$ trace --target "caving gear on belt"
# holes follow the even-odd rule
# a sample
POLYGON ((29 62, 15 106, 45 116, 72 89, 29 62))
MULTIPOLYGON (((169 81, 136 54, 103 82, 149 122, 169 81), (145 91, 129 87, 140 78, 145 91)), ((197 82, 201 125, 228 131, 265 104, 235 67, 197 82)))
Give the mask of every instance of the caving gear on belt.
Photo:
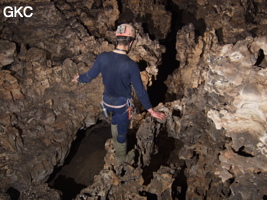
POLYGON ((103 100, 102 102, 101 100, 100 105, 102 110, 105 117, 108 118, 109 117, 109 113, 105 107, 104 104, 103 100))
POLYGON ((122 108, 126 106, 127 106, 127 108, 126 113, 128 110, 128 119, 131 120, 134 113, 135 115, 136 111, 133 101, 133 99, 127 99, 127 102, 125 104, 119 105, 116 106, 105 103, 103 100, 100 103, 101 107, 105 117, 109 117, 109 113, 108 112, 104 106, 104 105, 109 107, 112 108, 122 108))
POLYGON ((136 112, 135 105, 134 107, 133 99, 129 99, 127 100, 127 104, 128 110, 127 108, 128 114, 128 119, 131 120, 133 116, 133 114, 137 113, 136 112))

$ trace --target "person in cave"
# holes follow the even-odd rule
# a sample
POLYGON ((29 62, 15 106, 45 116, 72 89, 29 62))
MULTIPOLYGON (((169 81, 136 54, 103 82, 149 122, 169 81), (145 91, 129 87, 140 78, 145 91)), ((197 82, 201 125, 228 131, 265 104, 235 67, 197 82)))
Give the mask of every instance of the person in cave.
POLYGON ((112 113, 111 127, 111 131, 114 142, 115 154, 115 163, 119 165, 125 162, 130 162, 134 157, 134 152, 130 151, 127 155, 127 136, 130 119, 130 112, 128 112, 131 107, 132 97, 131 83, 133 86, 139 100, 147 111, 154 117, 161 120, 166 117, 164 113, 158 112, 153 110, 148 94, 143 85, 140 75, 138 64, 133 61, 127 54, 130 50, 136 35, 135 30, 130 24, 122 24, 118 26, 115 34, 117 43, 116 48, 112 51, 108 52, 104 52, 98 55, 91 69, 85 73, 80 75, 75 75, 72 81, 80 83, 87 83, 98 76, 100 72, 102 75, 104 86, 103 101, 103 105, 108 111, 112 113))

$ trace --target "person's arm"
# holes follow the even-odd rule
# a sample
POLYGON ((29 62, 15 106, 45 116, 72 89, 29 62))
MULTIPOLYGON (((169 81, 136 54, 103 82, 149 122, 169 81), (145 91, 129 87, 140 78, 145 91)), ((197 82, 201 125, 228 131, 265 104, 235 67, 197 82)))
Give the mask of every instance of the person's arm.
POLYGON ((156 111, 153 110, 153 108, 149 108, 151 109, 148 109, 148 111, 151 115, 152 116, 156 118, 162 120, 166 118, 164 117, 166 117, 164 113, 156 111))
POLYGON ((85 73, 80 75, 76 74, 72 80, 72 82, 85 83, 91 82, 90 81, 98 76, 100 72, 100 58, 98 57, 94 63, 92 68, 88 71, 85 73))
POLYGON ((164 113, 158 112, 153 110, 147 91, 146 91, 142 82, 138 66, 133 66, 133 70, 130 77, 131 81, 136 92, 138 98, 141 102, 142 104, 145 108, 151 115, 151 116, 156 118, 162 120, 166 117, 164 113))
POLYGON ((79 74, 75 74, 72 80, 72 82, 77 82, 78 83, 79 74))

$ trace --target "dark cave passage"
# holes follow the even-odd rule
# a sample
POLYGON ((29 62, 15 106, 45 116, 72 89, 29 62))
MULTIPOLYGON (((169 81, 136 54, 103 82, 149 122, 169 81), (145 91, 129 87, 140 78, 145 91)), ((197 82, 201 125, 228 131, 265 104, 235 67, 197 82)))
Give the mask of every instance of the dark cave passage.
POLYGON ((153 106, 157 106, 160 102, 171 101, 171 97, 166 98, 168 86, 167 87, 164 83, 168 76, 172 74, 172 73, 175 69, 179 68, 179 63, 176 59, 176 48, 175 50, 176 42, 176 35, 177 31, 184 25, 181 22, 182 15, 182 11, 171 1, 168 1, 168 6, 167 4, 166 9, 172 13, 172 18, 170 31, 167 36, 166 39, 160 40, 160 44, 166 47, 166 51, 162 56, 162 62, 160 66, 158 66, 158 70, 157 80, 153 81, 153 82, 152 86, 148 88, 148 92, 153 106))
MULTIPOLYGON (((160 66, 158 66, 158 70, 157 80, 153 81, 152 86, 148 88, 148 92, 153 106, 157 106, 161 102, 169 102, 181 97, 172 95, 167 93, 168 87, 164 82, 165 82, 169 75, 171 75, 175 69, 178 69, 180 64, 178 60, 176 60, 176 37, 177 31, 181 29, 184 25, 192 23, 195 28, 196 43, 199 36, 203 36, 206 29, 206 25, 203 19, 197 19, 192 12, 195 12, 194 9, 190 11, 184 10, 179 8, 172 0, 168 0, 166 4, 166 8, 172 15, 171 26, 166 38, 159 40, 161 45, 166 46, 166 52, 162 56, 162 62, 160 66)), ((150 37, 154 40, 154 34, 149 33, 150 37)), ((149 30, 145 27, 144 28, 145 30, 149 30)))
MULTIPOLYGON (((51 188, 53 188, 62 192, 62 199, 66 200, 70 200, 76 197, 81 191, 83 189, 93 184, 95 175, 98 175, 104 164, 104 158, 107 153, 104 146, 107 139, 111 138, 110 128, 110 124, 104 121, 103 121, 86 130, 81 130, 77 132, 77 138, 73 141, 70 152, 63 166, 56 169, 47 182, 51 188)), ((182 143, 176 142, 173 138, 169 137, 166 130, 162 130, 155 139, 155 144, 158 152, 151 156, 151 161, 149 166, 144 167, 142 175, 144 179, 144 185, 148 185, 153 178, 153 172, 155 172, 162 166, 168 166, 170 157, 173 155, 172 151, 178 151, 181 147, 182 143)), ((175 180, 173 184, 173 191, 174 197, 184 197, 187 186, 186 185, 186 179, 183 170, 178 170, 175 174, 175 180)), ((133 149, 137 142, 136 139, 136 129, 130 129, 128 135, 128 150, 133 149)), ((146 197, 151 200, 157 198, 155 194, 151 194, 145 191, 140 193, 140 195, 146 197)), ((136 168, 137 159, 134 164, 132 165, 136 168)), ((141 155, 136 154, 136 159, 141 155)))
POLYGON ((162 130, 159 134, 157 138, 155 138, 155 143, 158 152, 154 155, 151 156, 151 158, 149 166, 144 167, 143 171, 144 185, 148 185, 153 177, 153 172, 156 172, 163 164, 163 166, 167 166, 169 164, 167 163, 171 153, 175 148, 175 141, 173 138, 169 137, 168 138, 168 134, 166 130, 162 130))
POLYGON ((187 178, 184 171, 186 166, 184 164, 181 168, 181 170, 177 170, 177 172, 175 174, 175 179, 172 185, 172 195, 173 199, 177 198, 182 200, 185 199, 186 199, 187 183, 187 178))
MULTIPOLYGON (((110 125, 107 121, 101 121, 86 130, 81 130, 77 132, 77 137, 73 142, 71 146, 70 152, 65 161, 64 165, 54 170, 47 182, 51 188, 61 191, 63 200, 70 200, 74 198, 79 194, 81 190, 94 183, 94 175, 98 175, 104 164, 104 158, 107 153, 104 146, 107 139, 111 138, 110 125)), ((158 150, 156 154, 151 156, 151 161, 149 166, 143 168, 143 173, 142 175, 145 181, 144 184, 148 185, 153 177, 153 172, 156 172, 160 167, 162 165, 168 166, 168 160, 171 154, 171 151, 175 149, 175 139, 168 137, 166 130, 162 130, 155 140, 155 144, 158 150)), ((136 129, 129 129, 128 138, 128 151, 134 148, 137 142, 136 137, 136 129)), ((155 199, 155 195, 147 192, 141 192, 140 195, 152 200, 155 199)), ((135 160, 135 164, 132 165, 136 167, 137 160, 135 160)), ((137 153, 135 159, 137 159, 139 155, 137 153)))
POLYGON ((62 192, 62 199, 66 200, 70 200, 76 197, 80 192, 84 188, 92 184, 94 180, 94 176, 98 174, 103 167, 104 163, 104 158, 106 154, 105 143, 107 139, 111 138, 110 126, 106 121, 102 121, 91 127, 86 130, 81 130, 77 132, 77 138, 73 142, 71 146, 70 152, 68 156, 65 161, 64 166, 57 168, 51 176, 47 182, 49 186, 62 192))
POLYGON ((20 196, 20 192, 16 189, 12 187, 11 187, 7 189, 6 193, 9 195, 10 199, 11 200, 18 200, 20 196))

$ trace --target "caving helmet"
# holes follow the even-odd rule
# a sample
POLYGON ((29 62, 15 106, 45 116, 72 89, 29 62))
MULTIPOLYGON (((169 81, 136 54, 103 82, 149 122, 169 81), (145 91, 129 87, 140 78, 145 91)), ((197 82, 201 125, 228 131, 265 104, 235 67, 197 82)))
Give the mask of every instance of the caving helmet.
POLYGON ((122 24, 118 26, 116 32, 116 36, 117 38, 121 36, 125 37, 129 37, 133 39, 134 39, 136 35, 135 30, 130 24, 122 24))

